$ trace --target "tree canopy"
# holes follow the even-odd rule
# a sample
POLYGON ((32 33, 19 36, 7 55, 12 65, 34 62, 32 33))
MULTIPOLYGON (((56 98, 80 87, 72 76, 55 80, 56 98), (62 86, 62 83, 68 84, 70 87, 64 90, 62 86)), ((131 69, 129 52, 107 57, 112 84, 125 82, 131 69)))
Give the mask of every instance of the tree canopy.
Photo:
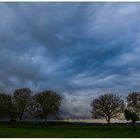
POLYGON ((110 122, 111 118, 114 118, 119 116, 121 112, 123 112, 124 103, 120 96, 116 95, 112 93, 106 93, 108 94, 101 95, 92 101, 91 108, 92 106, 92 114, 94 114, 95 112, 96 116, 98 116, 105 117, 107 122, 108 122, 108 127, 110 126, 110 122))
POLYGON ((13 94, 12 101, 13 99, 13 108, 16 113, 17 113, 17 117, 20 123, 21 121, 23 116, 30 103, 32 92, 29 88, 23 88, 19 89, 16 89, 13 94))
POLYGON ((0 93, 0 117, 9 117, 9 114, 11 110, 12 103, 11 96, 4 93, 0 93))
POLYGON ((138 113, 137 113, 134 111, 133 111, 126 109, 125 112, 125 116, 126 120, 129 120, 127 121, 131 120, 132 122, 133 130, 135 133, 135 125, 136 121, 140 120, 139 119, 139 117, 138 113))
POLYGON ((132 92, 134 93, 130 93, 127 97, 127 108, 132 111, 134 111, 140 114, 140 92, 132 92))
POLYGON ((35 95, 35 99, 37 107, 37 112, 40 116, 41 114, 45 120, 45 125, 47 128, 47 119, 48 115, 57 115, 59 112, 59 108, 61 104, 61 100, 62 100, 61 96, 56 93, 56 92, 50 90, 46 90, 44 91, 39 93, 35 95))

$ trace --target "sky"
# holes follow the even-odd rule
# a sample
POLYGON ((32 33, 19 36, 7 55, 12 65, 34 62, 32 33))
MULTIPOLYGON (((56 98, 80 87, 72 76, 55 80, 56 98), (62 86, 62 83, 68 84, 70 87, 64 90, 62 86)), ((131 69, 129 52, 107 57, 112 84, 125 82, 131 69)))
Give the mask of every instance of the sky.
POLYGON ((77 2, 65 3, 57 2, 17 3, 6 3, 0 2, 0 90, 12 93, 17 88, 30 87, 35 93, 41 90, 50 89, 56 91, 63 96, 61 111, 64 117, 91 117, 90 108, 91 101, 98 96, 105 93, 115 93, 121 95, 124 99, 131 91, 140 91, 140 3, 114 3, 108 2, 104 3, 98 2, 83 3, 77 2))

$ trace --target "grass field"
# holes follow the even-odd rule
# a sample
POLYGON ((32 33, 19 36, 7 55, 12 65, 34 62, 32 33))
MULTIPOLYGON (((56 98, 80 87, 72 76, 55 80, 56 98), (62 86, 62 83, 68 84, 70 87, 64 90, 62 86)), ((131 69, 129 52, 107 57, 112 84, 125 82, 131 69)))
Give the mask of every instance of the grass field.
POLYGON ((47 129, 41 124, 36 124, 38 125, 32 124, 23 124, 21 128, 11 126, 11 125, 0 124, 0 137, 3 138, 140 138, 140 126, 137 126, 136 128, 136 132, 132 132, 132 130, 131 126, 123 124, 112 125, 110 130, 109 131, 105 125, 85 126, 87 125, 82 126, 75 124, 60 123, 58 124, 50 124, 48 128, 47 129))

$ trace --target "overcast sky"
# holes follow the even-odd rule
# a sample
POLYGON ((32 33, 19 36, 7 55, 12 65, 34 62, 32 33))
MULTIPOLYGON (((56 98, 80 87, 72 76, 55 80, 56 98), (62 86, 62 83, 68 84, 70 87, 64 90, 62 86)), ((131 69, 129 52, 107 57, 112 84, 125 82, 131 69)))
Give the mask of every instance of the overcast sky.
POLYGON ((127 93, 134 91, 140 91, 140 3, 83 3, 14 3, 1 3, 0 4, 0 87, 1 91, 5 91, 12 92, 15 88, 28 87, 35 91, 46 89, 52 89, 64 96, 62 111, 67 117, 71 116, 76 117, 86 117, 91 116, 90 111, 90 104, 92 99, 101 94, 108 92, 118 93, 123 97, 127 96, 127 93))

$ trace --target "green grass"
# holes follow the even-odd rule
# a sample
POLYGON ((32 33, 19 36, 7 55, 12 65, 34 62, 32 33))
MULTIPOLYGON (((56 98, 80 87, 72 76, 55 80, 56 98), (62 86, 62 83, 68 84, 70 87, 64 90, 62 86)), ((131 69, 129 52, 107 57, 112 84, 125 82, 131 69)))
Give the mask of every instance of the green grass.
POLYGON ((57 124, 50 124, 46 130, 43 125, 39 124, 23 124, 21 128, 11 126, 11 125, 0 124, 0 137, 3 138, 137 138, 135 137, 140 138, 140 126, 137 126, 136 128, 136 132, 132 132, 132 130, 131 126, 127 125, 120 125, 122 124, 116 125, 112 125, 110 130, 109 131, 105 125, 91 126, 83 126, 67 124, 55 123, 57 124))

